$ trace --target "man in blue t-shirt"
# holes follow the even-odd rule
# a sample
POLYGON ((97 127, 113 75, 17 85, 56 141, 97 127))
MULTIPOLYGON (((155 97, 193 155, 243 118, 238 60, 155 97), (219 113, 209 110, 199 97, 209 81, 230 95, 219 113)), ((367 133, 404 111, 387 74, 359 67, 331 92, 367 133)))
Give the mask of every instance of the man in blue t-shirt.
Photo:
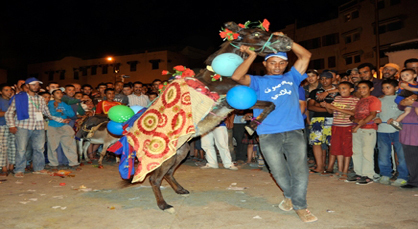
MULTIPOLYGON (((232 79, 243 85, 249 86, 255 90, 259 101, 270 101, 274 103, 276 107, 257 128, 261 150, 273 177, 284 193, 284 199, 279 205, 280 209, 287 211, 295 210, 303 222, 312 222, 318 219, 307 208, 307 203, 306 198, 309 173, 307 163, 307 153, 306 144, 300 144, 305 141, 304 130, 304 123, 301 111, 299 107, 299 96, 298 89, 300 84, 306 77, 306 71, 311 57, 311 53, 300 45, 293 43, 292 49, 297 58, 296 62, 289 72, 284 73, 288 65, 288 61, 287 54, 282 52, 267 55, 263 63, 266 69, 267 74, 263 76, 258 76, 248 75, 247 73, 257 54, 247 46, 241 46, 240 51, 248 54, 248 58, 237 68, 232 76, 232 79)), ((254 109, 254 118, 261 114, 262 110, 258 109, 254 109)), ((283 33, 274 33, 274 35, 283 36, 283 33)))

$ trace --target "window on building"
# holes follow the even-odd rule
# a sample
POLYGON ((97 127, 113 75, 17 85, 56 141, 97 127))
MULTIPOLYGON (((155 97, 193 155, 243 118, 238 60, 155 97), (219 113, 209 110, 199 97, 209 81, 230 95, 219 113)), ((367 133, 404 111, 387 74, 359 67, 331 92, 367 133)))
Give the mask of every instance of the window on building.
POLYGON ((402 3, 401 2, 401 0, 390 0, 390 4, 391 6, 394 5, 402 3))
POLYGON ((346 65, 349 65, 353 63, 352 57, 350 56, 351 57, 346 57, 345 59, 346 65))
POLYGON ((93 65, 92 67, 91 65, 91 75, 96 75, 97 73, 97 65, 93 65))
POLYGON ((138 61, 128 61, 130 62, 126 62, 128 63, 130 67, 130 71, 133 72, 133 71, 137 71, 137 67, 138 61))
POLYGON ((332 34, 326 35, 322 37, 322 46, 328 46, 336 44, 340 43, 339 42, 339 35, 338 33, 334 33, 332 34))
POLYGON ((74 71, 73 78, 75 80, 79 80, 79 71, 74 71))
POLYGON ((384 9, 385 8, 385 4, 384 0, 380 0, 382 1, 378 1, 377 4, 377 8, 380 9, 384 9))
POLYGON ((300 44, 304 47, 309 50, 309 49, 313 49, 320 48, 321 46, 321 38, 319 37, 315 38, 312 39, 306 40, 299 42, 299 44, 300 44))
POLYGON ((48 76, 48 81, 54 81, 54 71, 51 71, 47 72, 48 76))
POLYGON ((311 60, 308 68, 311 69, 315 69, 319 70, 320 69, 324 69, 325 67, 324 58, 319 59, 311 60))
POLYGON ((102 74, 108 74, 108 65, 102 65, 102 74))
POLYGON ((152 70, 156 70, 159 69, 159 63, 162 61, 160 59, 157 59, 153 60, 149 60, 149 61, 152 65, 152 70))
POLYGON ((344 56, 344 58, 347 66, 348 65, 355 63, 360 63, 361 61, 361 55, 362 51, 358 51, 358 52, 351 53, 344 56))
POLYGON ((345 37, 344 41, 345 39, 345 44, 351 43, 352 42, 352 38, 351 35, 349 35, 345 36, 345 37))
POLYGON ((87 67, 83 67, 81 70, 82 74, 82 76, 87 76, 87 67))
POLYGON ((355 32, 357 33, 352 33, 344 35, 343 34, 345 44, 348 44, 353 42, 356 41, 360 40, 360 32, 355 32))
POLYGON ((336 67, 336 57, 334 56, 330 56, 332 57, 328 57, 328 68, 332 68, 336 67))
MULTIPOLYGON (((395 18, 393 19, 386 21, 388 22, 380 23, 378 30, 379 28, 379 34, 383 34, 387 32, 395 31, 403 28, 403 22, 401 19, 395 18)), ((373 24, 374 34, 376 34, 374 23, 373 24)))
POLYGON ((354 33, 353 36, 353 41, 357 41, 360 40, 360 32, 356 33, 354 33))
POLYGON ((354 63, 360 63, 361 62, 361 58, 360 55, 355 55, 354 58, 354 63))
POLYGON ((60 71, 60 80, 65 80, 65 70, 61 70, 63 71, 60 71))
POLYGON ((344 22, 348 22, 354 19, 359 17, 359 12, 360 11, 357 10, 344 14, 344 22))

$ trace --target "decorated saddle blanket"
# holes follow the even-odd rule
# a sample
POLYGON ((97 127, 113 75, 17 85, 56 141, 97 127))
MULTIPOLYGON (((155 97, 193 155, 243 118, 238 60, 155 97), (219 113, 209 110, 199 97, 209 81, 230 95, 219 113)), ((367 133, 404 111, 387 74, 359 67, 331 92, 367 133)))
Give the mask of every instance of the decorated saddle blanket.
POLYGON ((176 150, 186 142, 193 137, 196 132, 196 128, 199 121, 203 119, 211 110, 216 102, 212 98, 190 87, 184 79, 178 79, 170 83, 155 102, 138 118, 129 130, 124 133, 128 142, 136 153, 139 163, 131 183, 144 181, 147 174, 159 167, 162 163, 176 154, 176 150))

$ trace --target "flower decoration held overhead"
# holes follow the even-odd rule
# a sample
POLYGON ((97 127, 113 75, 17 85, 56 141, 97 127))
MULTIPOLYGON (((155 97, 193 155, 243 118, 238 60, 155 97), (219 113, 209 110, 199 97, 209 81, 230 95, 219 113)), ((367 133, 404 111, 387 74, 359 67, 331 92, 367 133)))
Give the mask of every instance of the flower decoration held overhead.
POLYGON ((194 77, 195 75, 194 71, 181 65, 178 65, 173 68, 174 72, 175 71, 174 73, 170 73, 169 71, 165 70, 162 71, 162 75, 165 75, 172 74, 172 77, 169 79, 178 79, 186 77, 194 77))
MULTIPOLYGON (((270 22, 266 19, 264 19, 263 22, 257 21, 259 22, 254 22, 248 21, 244 24, 239 24, 237 25, 241 28, 251 28, 253 24, 254 25, 254 27, 259 28, 265 31, 269 31, 270 22), (258 24, 256 27, 254 24, 255 24, 258 23, 258 24)), ((222 39, 231 41, 237 39, 239 36, 239 34, 240 33, 231 31, 232 30, 222 28, 219 34, 220 35, 222 39)))

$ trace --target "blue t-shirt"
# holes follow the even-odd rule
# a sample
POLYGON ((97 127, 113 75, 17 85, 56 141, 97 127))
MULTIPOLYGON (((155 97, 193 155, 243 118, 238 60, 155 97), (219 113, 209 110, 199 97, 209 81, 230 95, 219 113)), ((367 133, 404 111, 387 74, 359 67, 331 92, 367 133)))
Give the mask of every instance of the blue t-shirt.
MULTIPOLYGON (((70 105, 69 105, 64 102, 60 102, 57 107, 56 109, 54 106, 54 101, 50 100, 52 101, 49 101, 48 106, 50 112, 52 116, 59 117, 63 119, 66 119, 74 116, 75 114, 73 110, 70 105), (57 111, 58 110, 62 110, 62 113, 57 111)), ((67 124, 63 123, 60 123, 53 120, 50 120, 48 126, 55 127, 61 127, 67 124)))
MULTIPOLYGON (((256 91, 258 101, 270 101, 274 103, 276 107, 257 128, 257 134, 269 134, 280 133, 304 128, 304 123, 301 111, 299 105, 299 84, 306 78, 307 74, 301 75, 293 66, 290 71, 282 75, 276 75, 254 76, 250 75, 251 79, 250 87, 256 91)), ((253 109, 254 117, 257 117, 264 110, 258 109, 253 109)))
MULTIPOLYGON (((302 101, 306 101, 305 92, 304 88, 301 86, 299 86, 299 100, 302 101)), ((307 108, 305 108, 305 110, 303 112, 302 116, 304 120, 307 118, 307 114, 306 116, 305 112, 307 108)))
MULTIPOLYGON (((3 99, 0 95, 0 107, 1 111, 6 112, 8 110, 9 104, 9 100, 3 99)), ((5 117, 3 116, 4 117, 0 117, 0 126, 2 126, 6 125, 5 117)))

